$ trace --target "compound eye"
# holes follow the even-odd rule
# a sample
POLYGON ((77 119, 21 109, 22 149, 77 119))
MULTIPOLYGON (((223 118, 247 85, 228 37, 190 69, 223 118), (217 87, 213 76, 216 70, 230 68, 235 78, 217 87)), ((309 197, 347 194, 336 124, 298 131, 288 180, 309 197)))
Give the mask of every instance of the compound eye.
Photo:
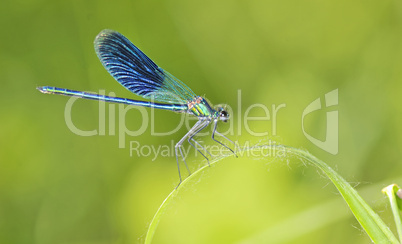
POLYGON ((227 122, 229 118, 229 114, 224 110, 223 110, 221 111, 220 112, 220 120, 224 121, 222 122, 227 122))

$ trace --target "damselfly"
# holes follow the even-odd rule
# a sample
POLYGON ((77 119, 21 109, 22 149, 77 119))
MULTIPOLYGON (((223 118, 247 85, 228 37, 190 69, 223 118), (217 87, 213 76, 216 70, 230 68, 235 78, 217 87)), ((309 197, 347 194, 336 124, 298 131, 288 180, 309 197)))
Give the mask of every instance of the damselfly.
POLYGON ((181 156, 189 174, 191 174, 184 157, 182 150, 182 145, 185 140, 201 154, 205 158, 209 165, 209 159, 204 153, 208 153, 212 157, 211 153, 195 140, 194 136, 213 122, 212 139, 226 148, 236 155, 232 149, 214 138, 216 133, 230 142, 235 143, 223 135, 216 130, 218 121, 222 121, 226 122, 229 118, 229 114, 223 106, 212 107, 210 103, 202 97, 197 95, 187 86, 168 72, 159 67, 149 58, 120 33, 110 30, 103 30, 96 37, 94 43, 96 53, 101 62, 108 72, 123 86, 130 91, 152 101, 145 101, 133 100, 125 98, 114 97, 79 91, 46 86, 36 88, 43 93, 64 95, 109 102, 162 109, 169 110, 180 113, 187 113, 195 116, 199 119, 195 124, 175 146, 176 159, 180 181, 179 185, 182 181, 179 163, 179 155, 181 156), (204 152, 200 152, 199 146, 204 152))

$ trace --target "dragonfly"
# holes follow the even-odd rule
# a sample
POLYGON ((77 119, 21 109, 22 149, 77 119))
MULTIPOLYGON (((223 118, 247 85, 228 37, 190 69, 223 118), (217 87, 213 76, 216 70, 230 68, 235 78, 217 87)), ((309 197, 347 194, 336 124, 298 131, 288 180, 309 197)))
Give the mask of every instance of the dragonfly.
POLYGON ((218 135, 235 145, 233 141, 229 139, 217 130, 218 121, 228 122, 230 115, 224 106, 219 105, 214 107, 204 97, 198 96, 186 85, 178 79, 157 65, 130 41, 124 36, 117 31, 109 30, 103 30, 96 37, 94 43, 95 50, 98 57, 105 68, 111 75, 116 80, 124 87, 135 94, 151 101, 134 100, 125 98, 102 95, 94 93, 73 90, 62 88, 47 86, 36 87, 41 92, 47 94, 55 94, 108 102, 153 108, 168 110, 180 113, 185 113, 198 117, 197 121, 193 126, 175 145, 175 152, 180 182, 181 185, 182 179, 179 163, 179 157, 180 155, 190 176, 191 173, 183 154, 182 145, 186 140, 193 147, 205 158, 210 166, 209 158, 204 154, 208 153, 211 158, 212 154, 207 150, 198 142, 194 138, 199 132, 206 128, 209 124, 213 123, 212 139, 227 149, 237 157, 236 153, 229 147, 214 137, 218 135))

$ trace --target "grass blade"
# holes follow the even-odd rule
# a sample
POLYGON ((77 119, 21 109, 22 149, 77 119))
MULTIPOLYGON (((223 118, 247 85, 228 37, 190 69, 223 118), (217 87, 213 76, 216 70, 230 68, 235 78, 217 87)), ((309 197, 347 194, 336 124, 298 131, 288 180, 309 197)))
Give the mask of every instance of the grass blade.
MULTIPOLYGON (((262 148, 267 149, 286 150, 286 157, 295 157, 316 167, 322 170, 337 188, 353 213, 358 221, 367 233, 374 243, 399 243, 394 235, 380 218, 362 198, 353 187, 331 168, 326 164, 308 152, 304 150, 282 145, 263 145, 250 148, 245 148, 241 150, 242 152, 255 150, 259 150, 262 148)), ((161 217, 171 201, 180 191, 182 189, 187 186, 190 180, 205 170, 209 166, 204 166, 185 179, 181 184, 169 194, 155 214, 151 222, 145 238, 145 244, 151 243, 151 242, 161 217)), ((226 155, 211 162, 211 165, 219 161, 223 158, 230 156, 231 155, 226 155)))
POLYGON ((392 213, 393 213, 396 225, 398 234, 399 235, 399 239, 402 240, 402 222, 400 212, 401 208, 400 210, 398 203, 398 199, 400 202, 400 199, 398 195, 397 197, 397 192, 401 190, 396 184, 392 184, 387 187, 383 188, 382 192, 389 198, 390 204, 391 205, 392 213))

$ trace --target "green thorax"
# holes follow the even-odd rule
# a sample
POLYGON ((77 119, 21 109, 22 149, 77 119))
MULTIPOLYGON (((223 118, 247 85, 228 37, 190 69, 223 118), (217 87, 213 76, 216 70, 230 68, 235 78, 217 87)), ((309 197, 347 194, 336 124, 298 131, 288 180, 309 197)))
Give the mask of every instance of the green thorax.
POLYGON ((187 104, 188 108, 188 113, 192 114, 198 117, 216 117, 218 113, 215 109, 213 109, 206 99, 203 98, 199 96, 192 101, 187 104))

